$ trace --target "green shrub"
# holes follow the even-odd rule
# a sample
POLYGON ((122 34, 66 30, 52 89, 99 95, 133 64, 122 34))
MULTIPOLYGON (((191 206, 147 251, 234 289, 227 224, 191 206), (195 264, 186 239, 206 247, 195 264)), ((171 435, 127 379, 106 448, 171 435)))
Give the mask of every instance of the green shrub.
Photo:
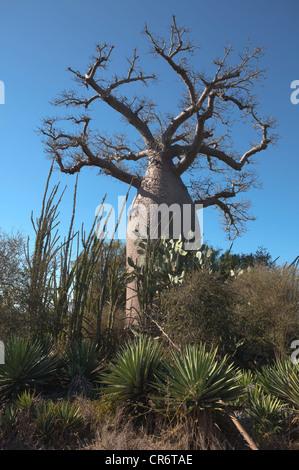
POLYGON ((67 348, 63 360, 63 372, 68 384, 69 391, 72 393, 86 393, 91 390, 94 384, 99 381, 99 376, 102 365, 105 358, 100 350, 98 350, 96 344, 87 340, 83 340, 80 342, 75 342, 67 348))
POLYGON ((217 349, 207 351, 205 345, 201 344, 200 346, 188 345, 179 351, 175 350, 171 350, 171 361, 166 366, 164 371, 159 373, 158 388, 166 398, 170 405, 170 409, 176 412, 184 410, 188 413, 195 413, 201 409, 219 407, 224 403, 232 401, 239 397, 243 392, 243 387, 239 385, 241 372, 232 365, 228 363, 228 356, 218 361, 217 356, 217 349))
POLYGON ((264 437, 279 431, 282 429, 282 422, 286 417, 286 405, 278 398, 270 394, 265 393, 260 385, 250 389, 248 394, 249 398, 249 406, 246 412, 253 421, 256 434, 258 438, 264 437))
POLYGON ((29 390, 25 390, 25 391, 18 395, 15 401, 16 406, 19 410, 27 412, 31 412, 35 405, 37 400, 34 390, 33 393, 29 390))
POLYGON ((277 355, 289 355, 290 347, 292 340, 297 339, 299 335, 298 306, 299 297, 298 282, 299 278, 297 270, 293 267, 277 267, 261 265, 257 265, 251 269, 244 271, 241 275, 237 276, 234 282, 235 302, 232 308, 234 329, 237 335, 243 339, 243 345, 239 348, 237 357, 245 363, 259 365, 274 360, 277 355))
POLYGON ((223 354, 232 354, 236 348, 237 340, 234 336, 233 324, 231 316, 231 308, 235 294, 233 288, 233 281, 224 282, 222 276, 217 272, 215 273, 210 270, 203 269, 186 276, 182 285, 172 289, 167 293, 165 293, 165 301, 159 321, 164 330, 175 343, 180 345, 204 343, 210 347, 218 347, 219 352, 223 354))
POLYGON ((48 440, 52 437, 55 431, 55 403, 51 402, 42 402, 38 405, 36 409, 35 428, 35 435, 43 439, 48 440))
POLYGON ((64 401, 57 404, 55 411, 55 416, 56 426, 59 431, 64 432, 75 432, 79 430, 83 427, 83 422, 82 417, 79 406, 74 403, 64 402, 64 401))
POLYGON ((12 234, 5 233, 0 226, 0 316, 1 320, 0 325, 0 337, 3 342, 13 334, 19 331, 25 332, 28 328, 28 326, 24 319, 26 312, 24 304, 24 289, 26 284, 25 263, 25 258, 24 254, 25 242, 24 238, 20 233, 12 234))
POLYGON ((249 405, 249 397, 251 390, 255 389, 256 388, 257 380, 256 374, 250 370, 241 370, 241 373, 239 381, 239 385, 243 388, 244 392, 241 397, 239 397, 233 402, 233 406, 240 407, 244 407, 249 405))
POLYGON ((19 417, 18 408, 13 405, 9 405, 5 407, 5 408, 0 414, 0 427, 5 431, 14 429, 18 425, 19 419, 19 417))
POLYGON ((279 359, 273 364, 262 367, 261 371, 257 372, 258 379, 267 393, 269 393, 279 398, 287 403, 298 411, 299 409, 299 364, 292 364, 291 359, 279 359))
POLYGON ((284 355, 289 354, 291 342, 299 337, 298 304, 299 298, 298 279, 298 270, 294 267, 278 267, 262 264, 257 264, 242 271, 229 278, 211 270, 203 269, 185 276, 182 285, 172 289, 164 295, 164 305, 158 318, 159 323, 175 344, 198 344, 202 342, 212 347, 218 347, 219 353, 233 355, 235 360, 242 367, 260 366, 274 359, 277 354, 284 355))
POLYGON ((106 373, 102 375, 102 383, 106 385, 106 392, 110 397, 119 401, 128 401, 132 403, 145 403, 150 392, 158 370, 163 366, 163 351, 161 345, 156 341, 145 336, 137 336, 134 340, 122 347, 116 355, 114 361, 110 364, 106 373))
POLYGON ((0 365, 0 397, 4 398, 15 397, 24 390, 41 388, 51 383, 58 367, 57 357, 52 351, 50 343, 46 343, 39 339, 31 340, 28 338, 21 339, 17 337, 14 337, 5 343, 5 364, 0 365))
POLYGON ((58 438, 64 435, 74 433, 83 429, 84 425, 79 406, 73 403, 65 402, 64 401, 55 403, 52 401, 43 401, 36 407, 35 430, 35 435, 46 440, 58 438))

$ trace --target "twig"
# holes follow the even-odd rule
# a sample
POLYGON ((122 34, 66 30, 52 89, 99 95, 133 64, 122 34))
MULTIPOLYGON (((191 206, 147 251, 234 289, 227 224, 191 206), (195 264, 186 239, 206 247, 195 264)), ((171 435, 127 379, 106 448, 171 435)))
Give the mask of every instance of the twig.
POLYGON ((259 450, 257 446, 253 440, 246 431, 236 417, 232 410, 231 410, 222 402, 221 402, 223 406, 224 404, 224 409, 231 420, 249 446, 251 450, 259 450))
POLYGON ((159 324, 153 319, 150 320, 159 328, 159 329, 165 337, 166 337, 173 347, 179 351, 180 351, 179 347, 175 345, 175 344, 165 332, 159 324))

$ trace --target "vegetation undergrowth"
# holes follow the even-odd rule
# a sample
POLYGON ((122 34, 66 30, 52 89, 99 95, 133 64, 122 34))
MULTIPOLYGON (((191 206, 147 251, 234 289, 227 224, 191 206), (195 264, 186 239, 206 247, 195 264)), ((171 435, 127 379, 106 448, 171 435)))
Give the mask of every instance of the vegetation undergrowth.
POLYGON ((102 233, 95 234, 96 222, 106 223, 101 214, 89 231, 74 232, 76 184, 68 234, 62 242, 58 232, 58 209, 63 193, 59 195, 59 184, 49 191, 52 168, 47 183, 40 216, 34 224, 35 238, 31 252, 20 234, 10 236, 0 231, 0 337, 5 346, 5 361, 0 366, 0 440, 2 449, 67 449, 247 449, 251 446, 239 429, 244 429, 260 449, 292 449, 298 447, 299 367, 294 346, 299 335, 298 310, 298 274, 297 263, 281 266, 271 260, 271 256, 262 248, 255 253, 238 255, 204 246, 196 253, 184 251, 181 241, 161 241, 153 247, 142 239, 139 248, 145 258, 142 266, 135 266, 131 259, 131 273, 127 271, 124 246, 116 240, 105 241, 102 233), (132 276, 136 277, 142 312, 139 325, 133 329, 124 329, 124 308, 126 284, 132 276))

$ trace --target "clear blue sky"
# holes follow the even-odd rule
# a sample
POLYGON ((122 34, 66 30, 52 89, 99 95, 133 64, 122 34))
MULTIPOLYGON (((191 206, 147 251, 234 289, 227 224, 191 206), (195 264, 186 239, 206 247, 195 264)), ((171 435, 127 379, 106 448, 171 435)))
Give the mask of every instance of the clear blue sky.
MULTIPOLYGON (((253 252, 261 245, 268 249, 274 258, 280 256, 280 261, 291 261, 299 254, 298 243, 299 228, 298 217, 298 157, 299 105, 290 104, 291 82, 299 79, 299 37, 298 30, 299 2, 295 0, 250 0, 219 0, 206 2, 199 0, 154 0, 147 2, 132 0, 123 1, 81 0, 0 0, 0 79, 5 85, 5 104, 0 106, 0 227, 7 231, 20 230, 26 235, 32 236, 30 217, 32 209, 38 217, 45 182, 50 164, 45 157, 41 138, 35 131, 43 117, 57 113, 48 102, 61 91, 73 86, 67 66, 85 71, 96 42, 107 42, 116 46, 113 65, 120 74, 123 56, 130 56, 136 44, 140 54, 148 49, 145 39, 140 33, 145 22, 158 34, 165 35, 174 13, 177 20, 190 28, 193 41, 202 48, 198 51, 198 69, 207 68, 215 57, 222 55, 224 43, 233 43, 234 48, 242 50, 251 38, 256 45, 264 45, 266 49, 263 65, 268 69, 263 89, 259 91, 263 113, 275 116, 278 120, 280 139, 277 146, 259 154, 259 163, 256 168, 264 189, 249 191, 248 196, 252 203, 252 212, 258 220, 248 223, 248 232, 234 243, 234 252, 253 252)), ((107 203, 116 204, 117 196, 126 194, 126 186, 106 177, 98 176, 96 170, 88 169, 80 173, 76 222, 79 228, 82 222, 88 227, 93 219, 96 207, 107 192, 107 203)), ((209 210, 204 213, 204 230, 207 242, 224 249, 230 245, 219 225, 219 218, 215 211, 209 210)), ((52 182, 61 181, 62 187, 69 186, 61 207, 61 233, 67 228, 70 216, 72 193, 75 177, 56 172, 52 182)), ((177 87, 174 76, 166 87, 154 92, 164 105, 178 102, 177 87)), ((107 130, 120 124, 104 106, 98 117, 98 127, 107 130)), ((241 151, 248 148, 248 137, 245 132, 236 136, 236 148, 241 151)), ((146 53, 143 60, 145 70, 153 64, 146 53)), ((157 72, 162 74, 164 69, 156 62, 157 72)))

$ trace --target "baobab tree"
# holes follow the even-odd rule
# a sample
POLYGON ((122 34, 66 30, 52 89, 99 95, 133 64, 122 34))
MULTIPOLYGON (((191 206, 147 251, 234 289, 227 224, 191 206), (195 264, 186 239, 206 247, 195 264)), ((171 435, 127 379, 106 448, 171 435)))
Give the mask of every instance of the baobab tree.
MULTIPOLYGON (((68 124, 61 128, 61 118, 45 118, 41 131, 44 136, 47 151, 63 173, 73 174, 88 166, 96 167, 103 173, 132 186, 137 189, 132 208, 141 205, 147 209, 153 205, 161 205, 191 208, 191 215, 196 219, 195 205, 200 204, 204 208, 214 206, 221 211, 226 229, 231 237, 237 236, 244 230, 246 221, 253 219, 248 211, 250 203, 239 196, 256 185, 256 177, 252 168, 253 158, 275 141, 275 134, 270 133, 274 123, 273 119, 259 117, 258 102, 253 93, 259 79, 263 77, 264 71, 259 65, 263 52, 263 47, 254 47, 251 43, 235 58, 231 44, 224 47, 223 55, 212 62, 213 71, 208 73, 194 69, 195 46, 188 38, 189 31, 183 26, 179 26, 173 16, 168 40, 161 39, 151 32, 146 24, 143 32, 149 43, 151 54, 165 63, 182 84, 182 91, 179 105, 174 105, 172 114, 162 114, 154 102, 140 94, 132 94, 132 87, 157 83, 156 73, 146 73, 139 64, 140 60, 135 48, 124 74, 111 75, 106 79, 114 48, 106 43, 97 45, 96 52, 85 73, 69 68, 78 85, 74 90, 62 92, 54 101, 54 105, 83 110, 83 113, 65 118, 68 124), (136 133, 138 138, 132 141, 124 131, 110 135, 96 128, 88 110, 100 101, 117 112, 136 133), (243 120, 258 137, 256 142, 249 144, 241 151, 233 149, 233 124, 243 120), (126 88, 125 96, 119 93, 126 88), (81 95, 80 86, 86 91, 81 95)), ((138 260, 138 255, 130 233, 137 227, 133 210, 127 228, 127 256, 138 260)), ((127 309, 128 316, 134 314, 137 305, 130 294, 127 309)))

